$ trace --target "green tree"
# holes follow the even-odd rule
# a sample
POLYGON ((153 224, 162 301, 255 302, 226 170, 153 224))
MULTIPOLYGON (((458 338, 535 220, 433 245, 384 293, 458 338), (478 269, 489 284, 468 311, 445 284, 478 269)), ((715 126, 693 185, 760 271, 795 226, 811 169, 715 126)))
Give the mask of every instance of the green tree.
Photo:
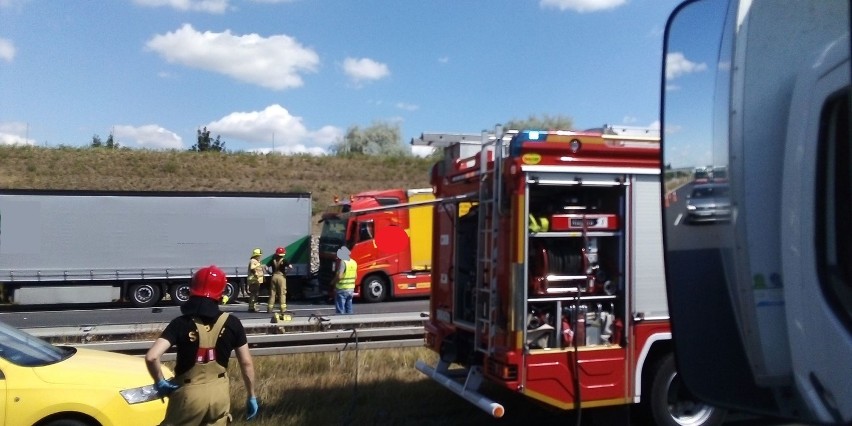
POLYGON ((197 143, 192 146, 189 150, 192 151, 205 152, 203 151, 223 152, 225 148, 225 142, 220 140, 220 135, 217 135, 215 139, 212 139, 210 135, 210 131, 205 127, 197 131, 197 143))
POLYGON ((93 148, 119 149, 120 147, 119 143, 115 141, 114 135, 111 132, 106 141, 102 141, 99 135, 95 134, 92 138, 92 142, 90 143, 90 147, 93 148))
POLYGON ((343 138, 331 147, 331 152, 339 156, 351 154, 356 154, 378 156, 407 156, 411 155, 409 149, 402 144, 401 130, 398 124, 392 124, 387 122, 377 121, 370 126, 362 129, 357 126, 350 126, 343 138))
POLYGON ((115 140, 114 136, 111 132, 104 144, 104 147, 108 149, 119 149, 120 147, 119 143, 115 140))
POLYGON ((509 130, 522 130, 526 129, 549 130, 569 130, 573 129, 573 120, 571 117, 559 115, 553 116, 545 114, 541 117, 530 115, 526 120, 512 119, 504 124, 504 129, 509 130))

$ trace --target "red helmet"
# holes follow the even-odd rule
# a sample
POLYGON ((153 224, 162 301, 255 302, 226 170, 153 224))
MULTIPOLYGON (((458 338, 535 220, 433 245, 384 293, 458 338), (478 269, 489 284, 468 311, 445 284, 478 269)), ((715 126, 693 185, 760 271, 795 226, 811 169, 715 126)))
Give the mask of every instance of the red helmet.
POLYGON ((278 247, 275 252, 276 255, 282 256, 286 254, 286 249, 283 247, 278 247))
POLYGON ((227 283, 226 275, 221 269, 214 265, 211 265, 200 269, 193 275, 190 286, 190 294, 193 296, 198 296, 210 298, 216 300, 220 299, 227 283))

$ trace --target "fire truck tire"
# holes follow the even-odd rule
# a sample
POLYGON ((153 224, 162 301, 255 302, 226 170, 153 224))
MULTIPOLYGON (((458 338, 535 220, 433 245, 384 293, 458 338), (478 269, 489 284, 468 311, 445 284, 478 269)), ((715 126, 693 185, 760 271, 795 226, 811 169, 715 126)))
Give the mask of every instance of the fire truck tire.
POLYGON ((653 371, 653 378, 650 391, 650 397, 647 401, 647 412, 653 420, 654 425, 667 426, 713 426, 722 424, 726 415, 726 411, 699 401, 683 386, 675 367, 674 355, 671 352, 658 361, 653 371))
POLYGON ((367 277, 362 281, 361 288, 361 296, 365 302, 374 303, 381 302, 386 299, 388 292, 388 283, 386 279, 380 275, 375 274, 367 277))
POLYGON ((174 305, 182 305, 189 299, 190 295, 190 286, 188 282, 174 284, 169 287, 169 293, 171 300, 174 305))
POLYGON ((128 288, 128 298, 134 307, 150 307, 159 302, 162 296, 159 285, 148 283, 139 283, 133 284, 128 288))

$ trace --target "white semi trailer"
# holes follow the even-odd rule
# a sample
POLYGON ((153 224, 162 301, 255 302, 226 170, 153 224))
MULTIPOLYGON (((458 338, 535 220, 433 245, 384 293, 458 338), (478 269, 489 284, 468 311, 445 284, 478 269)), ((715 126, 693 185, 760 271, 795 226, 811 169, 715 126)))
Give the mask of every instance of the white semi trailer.
POLYGON ((249 258, 254 248, 262 248, 265 259, 279 246, 287 248, 287 258, 294 266, 288 273, 288 286, 303 284, 310 276, 310 245, 311 193, 143 192, 66 191, 2 190, 0 194, 0 294, 4 302, 22 305, 48 304, 129 302, 136 307, 151 307, 168 294, 173 302, 179 304, 188 299, 188 284, 193 273, 201 267, 215 263, 228 274, 227 296, 238 296, 239 284, 245 280, 249 258))

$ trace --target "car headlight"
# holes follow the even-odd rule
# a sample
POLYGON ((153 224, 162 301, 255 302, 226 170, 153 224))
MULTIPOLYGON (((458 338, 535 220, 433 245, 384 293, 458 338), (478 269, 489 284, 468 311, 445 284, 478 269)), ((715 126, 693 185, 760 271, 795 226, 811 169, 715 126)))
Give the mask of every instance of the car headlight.
POLYGON ((147 402, 159 399, 161 398, 154 388, 153 384, 130 389, 121 390, 120 393, 128 404, 135 404, 147 402))
POLYGON ((687 205, 687 210, 693 211, 691 210, 696 210, 696 207, 693 205, 687 205))

